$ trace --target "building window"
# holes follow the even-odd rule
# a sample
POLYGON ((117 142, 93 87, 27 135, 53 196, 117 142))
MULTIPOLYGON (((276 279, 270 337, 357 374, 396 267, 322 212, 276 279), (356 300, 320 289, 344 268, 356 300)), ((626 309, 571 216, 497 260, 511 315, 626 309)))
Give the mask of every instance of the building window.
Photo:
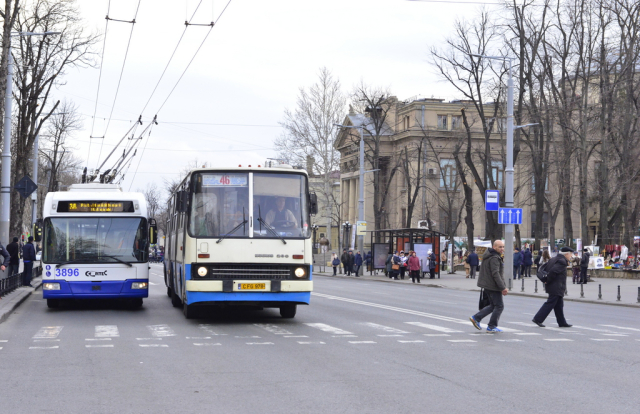
POLYGON ((491 176, 495 184, 497 189, 503 189, 503 184, 504 174, 502 161, 491 161, 491 176))
POLYGON ((440 162, 441 173, 440 178, 440 188, 448 188, 450 189, 454 187, 456 183, 457 173, 456 167, 455 160, 449 159, 442 159, 440 162))
POLYGON ((495 127, 497 132, 500 133, 506 133, 507 125, 507 118, 499 118, 495 120, 495 127))
POLYGON ((460 116, 452 116, 451 121, 451 129, 454 130, 461 128, 462 124, 462 117, 460 116))
MULTIPOLYGON (((543 220, 543 233, 540 238, 548 238, 549 236, 549 216, 548 212, 544 212, 542 222, 543 220)), ((535 230, 536 216, 536 212, 532 210, 531 215, 531 237, 534 238, 536 237, 535 230)))
POLYGON ((457 226, 457 221, 454 213, 453 219, 451 222, 449 212, 443 209, 440 209, 439 216, 440 222, 439 226, 439 230, 449 236, 453 236, 453 231, 457 226))
POLYGON ((437 115, 437 128, 440 130, 448 130, 448 116, 446 115, 437 115))
MULTIPOLYGON (((535 191, 535 177, 532 176, 532 181, 531 192, 534 193, 535 191)), ((545 184, 545 192, 549 192, 548 184, 549 182, 548 177, 546 177, 545 184)))

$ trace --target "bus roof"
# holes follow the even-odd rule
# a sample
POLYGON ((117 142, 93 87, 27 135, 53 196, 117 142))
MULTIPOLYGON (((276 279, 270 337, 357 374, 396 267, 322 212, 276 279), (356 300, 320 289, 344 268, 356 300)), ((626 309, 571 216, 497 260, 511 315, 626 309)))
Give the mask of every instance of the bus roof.
MULTIPOLYGON (((87 183, 89 184, 74 184, 70 186, 69 191, 50 192, 46 195, 43 207, 43 217, 47 217, 53 215, 76 215, 79 213, 57 213, 57 202, 62 201, 132 201, 135 206, 135 213, 107 213, 111 216, 114 215, 140 216, 147 217, 148 212, 146 199, 142 193, 138 192, 123 192, 119 185, 113 184, 87 183)), ((85 213, 81 215, 100 215, 104 213, 85 213)))

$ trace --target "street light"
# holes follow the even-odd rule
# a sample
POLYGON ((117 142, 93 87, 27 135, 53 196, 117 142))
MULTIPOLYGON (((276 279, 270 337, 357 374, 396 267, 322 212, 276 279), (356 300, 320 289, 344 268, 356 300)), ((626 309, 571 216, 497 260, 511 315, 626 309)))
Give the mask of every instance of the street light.
MULTIPOLYGON (((3 139, 2 164, 0 176, 0 242, 5 242, 5 246, 9 241, 10 213, 11 191, 11 153, 10 149, 11 141, 11 117, 12 95, 13 61, 11 50, 11 42, 9 38, 8 53, 8 63, 6 83, 4 109, 5 113, 4 118, 3 139)), ((17 36, 43 36, 57 34, 62 32, 43 32, 43 33, 27 32, 22 32, 12 33, 10 37, 17 36)))
MULTIPOLYGON (((364 120, 360 126, 347 126, 339 124, 333 124, 336 126, 343 128, 360 129, 359 157, 359 188, 358 211, 358 222, 364 222, 364 172, 364 120)), ((358 242, 357 248, 360 252, 364 252, 364 236, 359 234, 357 238, 358 242)))

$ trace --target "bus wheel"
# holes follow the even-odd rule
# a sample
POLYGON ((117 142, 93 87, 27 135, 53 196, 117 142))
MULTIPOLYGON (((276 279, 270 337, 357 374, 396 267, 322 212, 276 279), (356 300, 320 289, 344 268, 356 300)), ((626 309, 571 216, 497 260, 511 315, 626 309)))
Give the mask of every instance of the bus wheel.
POLYGON ((293 305, 285 305, 280 307, 280 313, 283 318, 294 318, 297 310, 297 305, 295 304, 291 304, 293 305))
POLYGON ((191 319, 195 318, 196 311, 195 306, 191 305, 187 305, 186 302, 183 306, 183 312, 186 319, 191 319))
POLYGON ((171 289, 171 302, 174 308, 175 307, 180 307, 182 304, 182 302, 178 295, 176 293, 174 289, 171 289))
POLYGON ((60 304, 58 299, 47 299, 47 304, 48 308, 57 308, 61 305, 60 304))
POLYGON ((134 298, 129 300, 129 307, 132 309, 137 309, 143 306, 143 299, 141 298, 134 298))
POLYGON ((168 285, 167 287, 167 295, 170 299, 172 296, 172 290, 168 285))

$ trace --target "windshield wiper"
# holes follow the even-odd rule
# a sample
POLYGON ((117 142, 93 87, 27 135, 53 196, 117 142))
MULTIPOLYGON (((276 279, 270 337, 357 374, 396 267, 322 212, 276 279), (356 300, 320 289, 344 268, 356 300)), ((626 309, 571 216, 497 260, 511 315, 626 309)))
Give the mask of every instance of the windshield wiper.
POLYGON ((243 221, 230 231, 227 233, 221 236, 221 238, 215 243, 220 243, 223 239, 231 235, 241 227, 248 223, 248 221, 245 217, 244 212, 244 207, 243 209, 243 221))
POLYGON ((111 255, 101 255, 97 258, 101 258, 105 257, 113 259, 120 263, 127 265, 128 267, 132 267, 132 265, 130 262, 126 262, 122 260, 115 256, 111 255))
POLYGON ((79 259, 71 260, 57 264, 57 266, 61 266, 69 264, 86 263, 91 263, 91 261, 92 260, 84 258, 86 259, 79 259))

